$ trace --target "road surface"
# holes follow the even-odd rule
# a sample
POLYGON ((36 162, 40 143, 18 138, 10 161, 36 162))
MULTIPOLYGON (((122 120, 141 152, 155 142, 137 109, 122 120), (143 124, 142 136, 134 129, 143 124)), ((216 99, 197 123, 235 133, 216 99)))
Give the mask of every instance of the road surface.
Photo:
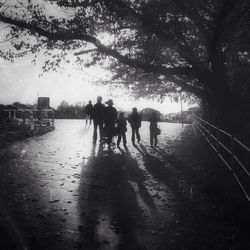
POLYGON ((183 128, 180 124, 158 123, 163 132, 159 137, 159 147, 151 148, 149 144, 149 123, 143 122, 141 130, 142 139, 140 144, 132 145, 130 141, 131 132, 129 127, 127 134, 128 145, 119 149, 115 147, 109 150, 92 143, 93 127, 85 125, 85 121, 79 120, 56 120, 56 130, 45 135, 18 142, 7 148, 0 151, 0 172, 1 216, 10 236, 16 239, 17 244, 28 249, 178 249, 216 249, 222 249, 234 244, 234 230, 223 217, 223 213, 201 190, 202 182, 207 179, 205 173, 197 182, 196 173, 187 168, 192 165, 198 169, 201 162, 193 162, 191 153, 196 146, 190 143, 180 150, 180 146, 185 138, 185 130, 189 131, 189 136, 194 136, 189 125, 183 128))

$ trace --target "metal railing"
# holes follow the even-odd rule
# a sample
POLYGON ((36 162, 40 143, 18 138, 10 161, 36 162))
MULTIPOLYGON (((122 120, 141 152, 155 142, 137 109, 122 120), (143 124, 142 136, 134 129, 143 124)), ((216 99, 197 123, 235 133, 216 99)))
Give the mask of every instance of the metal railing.
POLYGON ((212 148, 216 153, 218 157, 228 169, 232 174, 238 185, 242 191, 249 203, 250 201, 250 149, 232 135, 202 119, 195 115, 193 115, 193 127, 194 131, 198 130, 203 136, 212 148))

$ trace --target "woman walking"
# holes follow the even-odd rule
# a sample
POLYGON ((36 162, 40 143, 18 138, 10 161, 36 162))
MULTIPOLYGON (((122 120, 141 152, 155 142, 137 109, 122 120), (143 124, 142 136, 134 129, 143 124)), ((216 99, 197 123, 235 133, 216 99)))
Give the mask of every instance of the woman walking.
POLYGON ((157 146, 158 140, 157 141, 158 130, 159 130, 157 126, 157 123, 159 120, 157 116, 157 112, 155 111, 153 111, 150 120, 149 118, 150 124, 150 143, 151 147, 156 146, 157 146))

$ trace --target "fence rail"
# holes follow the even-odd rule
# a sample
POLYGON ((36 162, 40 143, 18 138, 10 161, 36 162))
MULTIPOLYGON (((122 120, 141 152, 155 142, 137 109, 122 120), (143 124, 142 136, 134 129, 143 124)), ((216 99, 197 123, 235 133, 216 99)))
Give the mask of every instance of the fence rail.
POLYGON ((202 119, 195 115, 193 115, 193 127, 194 131, 198 130, 216 153, 218 157, 228 169, 231 173, 249 203, 250 201, 250 149, 232 135, 202 119))

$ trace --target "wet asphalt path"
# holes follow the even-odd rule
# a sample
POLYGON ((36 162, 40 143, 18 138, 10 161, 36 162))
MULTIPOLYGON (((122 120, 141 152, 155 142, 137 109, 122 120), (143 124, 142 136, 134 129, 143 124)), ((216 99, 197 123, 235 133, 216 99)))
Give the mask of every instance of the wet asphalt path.
POLYGON ((159 140, 159 146, 153 150, 149 145, 149 123, 143 122, 141 132, 142 138, 141 143, 134 146, 130 143, 130 127, 127 134, 128 147, 119 149, 115 147, 109 150, 92 143, 93 126, 85 126, 84 121, 76 120, 56 120, 56 130, 47 134, 20 142, 0 151, 0 173, 1 177, 0 188, 2 210, 9 226, 18 242, 29 249, 177 249, 181 247, 188 249, 192 245, 194 233, 203 222, 196 222, 195 215, 204 218, 203 212, 194 205, 194 187, 190 186, 178 167, 181 163, 181 159, 175 156, 176 144, 181 138, 184 129, 178 124, 160 123, 159 127, 163 130, 159 140), (191 206, 194 210, 194 214, 189 214, 188 210, 191 206))

